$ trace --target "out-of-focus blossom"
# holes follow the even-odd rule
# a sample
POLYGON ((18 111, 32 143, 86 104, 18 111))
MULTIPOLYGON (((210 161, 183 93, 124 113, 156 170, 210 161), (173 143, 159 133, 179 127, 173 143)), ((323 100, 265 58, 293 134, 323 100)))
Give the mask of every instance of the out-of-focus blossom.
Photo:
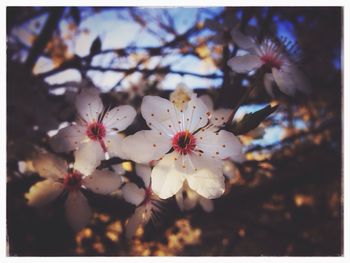
POLYGON ((127 87, 122 90, 125 91, 128 93, 128 98, 131 100, 135 98, 136 97, 142 97, 144 96, 149 84, 148 83, 148 79, 142 76, 138 77, 135 81, 135 74, 133 74, 125 78, 124 82, 127 83, 127 87))
POLYGON ((60 130, 57 135, 51 137, 51 145, 56 152, 68 152, 78 149, 75 153, 75 164, 81 172, 89 173, 93 171, 104 158, 106 152, 111 157, 115 156, 119 157, 123 156, 120 145, 123 138, 118 132, 125 130, 133 121, 136 115, 136 111, 131 106, 125 105, 114 108, 110 110, 104 109, 102 101, 96 93, 84 89, 77 97, 76 102, 76 106, 79 116, 77 122, 67 127, 60 130))
POLYGON ((264 67, 267 72, 264 76, 264 84, 267 91, 273 98, 273 90, 274 81, 282 92, 290 96, 295 95, 297 91, 305 93, 310 92, 310 86, 304 75, 299 69, 293 56, 294 45, 290 46, 288 42, 286 45, 282 42, 278 42, 267 38, 260 43, 259 43, 251 37, 245 35, 236 29, 234 29, 230 32, 235 43, 242 49, 248 51, 248 54, 241 56, 235 56, 228 61, 228 64, 234 72, 241 73, 245 73, 264 67))
POLYGON ((190 88, 189 89, 185 83, 179 83, 176 87, 176 89, 170 94, 169 98, 172 103, 180 110, 184 110, 188 102, 194 94, 194 93, 190 88))
POLYGON ((73 170, 69 169, 67 163, 63 160, 49 153, 41 154, 33 162, 34 167, 41 177, 45 178, 45 180, 38 182, 32 186, 26 194, 26 197, 30 206, 39 207, 43 206, 51 202, 60 196, 63 192, 67 192, 67 198, 65 202, 65 212, 67 220, 71 227, 77 232, 88 224, 92 214, 91 209, 87 200, 80 190, 81 188, 85 188, 99 194, 110 194, 119 188, 121 184, 121 176, 109 171, 96 170, 89 174, 85 174, 79 170, 75 168, 73 170))
POLYGON ((189 188, 187 182, 185 182, 182 187, 176 194, 176 201, 180 209, 183 211, 191 210, 196 207, 197 203, 201 206, 204 211, 208 212, 212 212, 214 209, 214 204, 213 200, 205 198, 201 196, 194 191, 189 188))
POLYGON ((123 196, 126 201, 136 206, 135 212, 128 220, 126 226, 126 235, 129 239, 133 237, 137 229, 140 225, 144 225, 148 223, 150 219, 153 219, 154 214, 160 212, 160 199, 152 192, 151 185, 151 167, 147 165, 136 164, 136 174, 143 180, 144 186, 143 188, 139 188, 136 184, 129 182, 124 185, 122 189, 123 196))
POLYGON ((204 23, 204 27, 209 29, 216 33, 215 34, 212 39, 212 41, 216 44, 221 45, 226 44, 231 41, 230 32, 231 29, 237 25, 239 21, 235 16, 231 15, 225 15, 222 21, 221 22, 217 20, 213 19, 206 19, 204 23))
POLYGON ((125 138, 122 144, 123 151, 134 161, 140 163, 147 163, 151 161, 160 159, 159 163, 152 169, 152 190, 162 199, 168 198, 176 194, 181 188, 186 180, 190 188, 204 197, 211 199, 219 197, 223 194, 225 187, 222 166, 222 160, 234 155, 239 155, 242 150, 242 146, 239 140, 230 132, 223 130, 218 131, 218 128, 209 123, 208 116, 210 113, 204 103, 194 95, 186 106, 185 110, 180 110, 170 101, 157 96, 145 96, 141 106, 141 112, 151 130, 143 130, 125 138))

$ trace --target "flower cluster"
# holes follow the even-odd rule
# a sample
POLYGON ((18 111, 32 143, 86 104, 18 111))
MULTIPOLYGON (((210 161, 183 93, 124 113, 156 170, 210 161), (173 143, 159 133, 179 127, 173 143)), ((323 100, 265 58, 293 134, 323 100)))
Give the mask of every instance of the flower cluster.
POLYGON ((293 56, 294 46, 285 45, 282 41, 273 41, 272 39, 266 38, 260 43, 253 38, 242 34, 238 29, 233 29, 231 33, 233 41, 242 49, 248 52, 248 53, 242 56, 235 56, 228 61, 228 64, 234 72, 241 73, 246 73, 264 67, 266 71, 264 78, 265 87, 268 93, 274 98, 273 87, 273 83, 275 82, 282 92, 293 97, 297 91, 305 93, 310 92, 310 87, 308 82, 304 75, 299 69, 293 56))
POLYGON ((227 119, 227 114, 217 113, 204 103, 205 99, 199 98, 188 89, 179 87, 175 93, 171 95, 172 101, 156 96, 144 96, 141 107, 141 113, 150 129, 139 131, 132 135, 125 137, 121 134, 134 120, 137 112, 130 106, 119 106, 109 110, 105 108, 98 94, 90 89, 84 90, 76 97, 77 120, 61 130, 51 138, 50 143, 56 153, 74 153, 74 163, 70 166, 62 159, 50 153, 39 153, 34 162, 34 168, 44 180, 33 185, 26 195, 29 205, 38 207, 46 204, 61 196, 66 196, 65 206, 67 221, 75 231, 87 225, 91 216, 91 210, 83 192, 90 191, 100 194, 110 194, 120 189, 125 200, 136 206, 135 212, 127 222, 127 236, 132 237, 138 226, 146 224, 161 207, 161 200, 175 196, 180 208, 185 211, 194 206, 189 204, 199 202, 206 211, 212 211, 213 207, 212 199, 220 197, 225 191, 225 178, 223 174, 223 160, 229 158, 234 159, 242 154, 242 147, 238 138, 231 133, 222 129, 223 125, 227 119), (120 174, 107 170, 99 169, 100 162, 111 157, 135 161, 136 174, 143 179, 143 189, 131 182, 124 183, 120 174), (150 164, 154 165, 153 170, 150 164))
MULTIPOLYGON (((77 96, 75 104, 77 112, 76 120, 49 139, 53 151, 64 156, 70 153, 74 154, 74 162, 70 164, 49 152, 40 152, 33 164, 35 171, 45 179, 32 186, 26 195, 30 206, 42 206, 62 196, 66 198, 65 203, 66 219, 73 229, 78 231, 88 224, 92 214, 88 201, 84 194, 88 191, 105 195, 120 192, 125 200, 135 206, 135 212, 126 223, 127 237, 131 238, 139 226, 145 225, 150 219, 154 220, 162 209, 162 200, 174 197, 182 211, 193 209, 198 203, 207 213, 214 210, 213 200, 223 195, 225 191, 225 175, 229 179, 234 176, 235 167, 227 166, 228 159, 238 163, 244 161, 241 142, 229 129, 234 113, 232 109, 214 109, 214 103, 208 95, 199 96, 182 84, 170 95, 170 100, 157 96, 144 96, 141 105, 141 114, 149 129, 140 131, 125 137, 124 131, 133 123, 137 113, 133 107, 126 105, 111 108, 105 107, 98 93, 92 89, 84 89, 77 96), (109 159, 114 157, 133 161, 137 176, 142 179, 143 185, 137 184, 130 178, 125 178, 119 173, 103 168, 109 159)), ((232 70, 239 73, 246 73, 263 67, 265 85, 268 92, 272 94, 273 82, 277 83, 282 92, 293 96, 298 90, 305 92, 309 90, 307 83, 282 44, 276 43, 266 38, 261 44, 235 29, 231 32, 234 41, 239 47, 247 51, 246 55, 234 57, 227 62, 232 70)))

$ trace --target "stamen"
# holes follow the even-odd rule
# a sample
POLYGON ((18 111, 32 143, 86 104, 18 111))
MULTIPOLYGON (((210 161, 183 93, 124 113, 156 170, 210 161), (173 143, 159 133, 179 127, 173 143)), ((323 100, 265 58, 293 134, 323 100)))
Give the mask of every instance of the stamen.
POLYGON ((195 148, 196 144, 196 140, 194 136, 188 131, 181 131, 183 132, 179 132, 173 137, 172 142, 173 147, 175 151, 179 152, 180 154, 184 155, 192 153, 195 148))
POLYGON ((64 175, 63 182, 64 186, 70 191, 74 190, 78 190, 81 186, 82 182, 82 176, 79 172, 75 171, 74 171, 70 173, 66 173, 68 174, 64 175))
POLYGON ((98 141, 96 140, 100 141, 104 138, 106 134, 106 130, 103 124, 99 122, 94 122, 90 124, 89 124, 86 131, 86 134, 91 140, 98 141))

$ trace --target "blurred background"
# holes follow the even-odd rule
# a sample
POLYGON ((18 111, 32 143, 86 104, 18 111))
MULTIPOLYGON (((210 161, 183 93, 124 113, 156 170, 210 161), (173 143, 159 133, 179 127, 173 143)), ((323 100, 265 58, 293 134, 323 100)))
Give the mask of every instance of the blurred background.
MULTIPOLYGON (((10 255, 24 256, 123 255, 144 255, 291 256, 343 255, 342 122, 342 7, 280 7, 156 8, 51 7, 7 7, 7 230, 10 255), (41 179, 31 166, 34 154, 39 148, 52 152, 47 140, 59 129, 75 119, 74 98, 82 88, 93 87, 99 89, 105 105, 132 104, 138 111, 143 95, 154 94, 167 98, 180 82, 199 94, 208 94, 213 99, 215 107, 235 108, 252 82, 254 74, 243 75, 231 73, 226 61, 242 51, 232 42, 229 31, 234 27, 261 40, 268 37, 296 43, 298 47, 298 63, 309 79, 313 92, 309 95, 298 95, 294 99, 280 94, 271 99, 261 84, 254 88, 235 116, 237 120, 270 104, 279 104, 278 109, 252 131, 240 136, 247 161, 239 164, 228 165, 227 189, 223 197, 214 201, 214 212, 206 213, 199 207, 187 212, 181 212, 173 198, 167 201, 156 225, 151 223, 138 231, 134 240, 128 241, 125 237, 125 221, 133 212, 133 206, 122 200, 119 192, 112 196, 100 196, 89 192, 85 193, 94 211, 93 221, 79 233, 74 233, 65 222, 62 198, 41 209, 30 208, 26 203, 24 195, 34 183, 41 179)), ((133 163, 114 159, 110 165, 129 178, 135 176, 133 163)), ((147 127, 139 115, 125 133, 130 134, 147 127)), ((61 155, 71 161, 71 155, 61 155)))

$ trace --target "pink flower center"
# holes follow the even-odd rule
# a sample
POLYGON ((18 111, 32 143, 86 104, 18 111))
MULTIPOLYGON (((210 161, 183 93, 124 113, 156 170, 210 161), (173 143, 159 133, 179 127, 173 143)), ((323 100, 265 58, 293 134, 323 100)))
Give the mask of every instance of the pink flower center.
POLYGON ((189 154, 193 151, 196 145, 196 140, 195 138, 190 132, 186 131, 181 131, 183 132, 179 132, 173 137, 172 141, 172 145, 175 151, 179 152, 179 153, 184 155, 189 154))
POLYGON ((99 122, 96 122, 89 124, 86 131, 87 136, 92 140, 98 141, 102 140, 105 136, 106 134, 106 130, 103 124, 99 122))
POLYGON ((280 68, 282 65, 282 61, 279 59, 273 54, 266 54, 260 57, 260 58, 264 63, 265 65, 271 69, 271 68, 275 68, 280 69, 280 68))
POLYGON ((65 174, 63 179, 63 183, 65 187, 69 190, 76 190, 80 188, 82 183, 82 176, 79 172, 75 171, 73 171, 73 172, 65 174))

